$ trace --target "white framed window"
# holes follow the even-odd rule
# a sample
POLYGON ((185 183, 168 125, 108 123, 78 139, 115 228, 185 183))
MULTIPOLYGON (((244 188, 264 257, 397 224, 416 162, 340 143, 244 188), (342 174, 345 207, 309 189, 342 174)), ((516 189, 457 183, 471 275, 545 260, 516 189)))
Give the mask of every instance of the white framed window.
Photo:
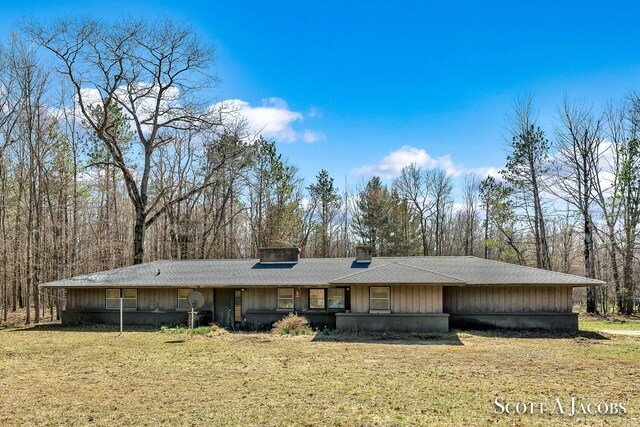
POLYGON ((309 309, 325 309, 326 305, 325 299, 325 295, 326 289, 309 289, 309 309))
POLYGON ((112 309, 113 310, 118 310, 120 306, 120 289, 106 289, 106 304, 105 308, 108 310, 112 309))
POLYGON ((390 312, 390 287, 370 287, 370 312, 390 312))
POLYGON ((122 289, 123 307, 124 309, 135 310, 137 309, 137 289, 122 289))
POLYGON ((328 288, 328 309, 345 309, 345 288, 328 288))
POLYGON ((193 289, 189 289, 183 288, 185 289, 178 289, 177 292, 177 309, 180 310, 187 310, 191 308, 187 298, 190 293, 193 292, 193 289))
POLYGON ((131 311, 137 309, 137 289, 106 289, 106 297, 105 308, 108 310, 120 310, 120 297, 122 297, 123 309, 131 311))
POLYGON ((294 310, 294 288, 277 288, 277 310, 294 310))

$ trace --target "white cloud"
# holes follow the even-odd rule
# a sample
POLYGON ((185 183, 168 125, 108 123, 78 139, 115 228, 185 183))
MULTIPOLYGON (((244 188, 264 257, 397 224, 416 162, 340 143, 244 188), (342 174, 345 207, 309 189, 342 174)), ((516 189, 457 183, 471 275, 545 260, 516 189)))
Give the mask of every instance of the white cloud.
POLYGON ((463 203, 459 202, 455 202, 452 206, 452 211, 456 213, 464 212, 466 208, 466 207, 463 203))
POLYGON ((246 120, 250 132, 254 134, 261 134, 266 138, 273 138, 279 141, 289 142, 293 142, 298 139, 298 135, 292 126, 293 123, 303 119, 302 113, 290 110, 286 101, 280 98, 271 98, 263 99, 262 106, 253 107, 248 102, 238 99, 230 99, 223 102, 225 109, 230 109, 241 116, 246 120))
MULTIPOLYGON (((252 135, 260 134, 267 138, 282 142, 293 142, 299 140, 309 143, 315 142, 326 137, 323 133, 309 129, 299 132, 294 129, 294 123, 304 121, 304 113, 290 109, 286 100, 276 97, 262 99, 262 106, 252 106, 249 102, 239 99, 231 99, 220 102, 210 107, 210 111, 222 114, 236 116, 245 120, 248 126, 247 131, 252 135)), ((146 95, 141 97, 137 104, 137 112, 142 120, 149 120, 153 117, 157 90, 151 86, 140 85, 139 89, 141 92, 148 91, 146 95)), ((172 88, 164 93, 161 104, 161 109, 168 120, 172 107, 179 103, 179 90, 172 88)), ((87 106, 101 103, 101 96, 98 90, 93 88, 86 88, 81 90, 81 94, 87 106)), ((118 89, 116 95, 123 99, 126 99, 126 92, 124 87, 118 89)), ((321 113, 314 107, 309 114, 309 117, 320 117, 321 113)), ((131 129, 135 130, 134 122, 131 122, 131 129)))
POLYGON ((462 165, 454 164, 449 154, 435 159, 431 158, 426 167, 428 169, 432 169, 439 168, 445 170, 446 174, 450 176, 456 177, 462 175, 465 171, 462 165))
POLYGON ((310 144, 314 143, 322 139, 324 139, 325 135, 323 133, 314 131, 309 129, 305 129, 303 133, 303 141, 310 144))
POLYGON ((485 179, 488 176, 494 177, 494 178, 502 180, 502 178, 500 175, 500 168, 483 166, 485 167, 480 167, 476 168, 466 169, 465 172, 469 174, 474 175, 481 179, 485 179))
POLYGON ((414 163, 420 166, 425 166, 432 160, 425 150, 408 146, 404 146, 399 149, 390 153, 384 157, 381 161, 374 165, 364 165, 352 170, 352 174, 358 176, 378 176, 384 179, 394 178, 400 175, 402 168, 414 163))
MULTIPOLYGON (((300 132, 293 128, 295 124, 304 120, 304 114, 298 111, 294 111, 289 108, 288 104, 285 99, 274 97, 262 99, 262 106, 252 106, 246 101, 238 99, 231 99, 222 102, 216 105, 223 110, 236 114, 245 119, 249 128, 249 133, 256 135, 260 134, 268 139, 272 138, 277 141, 286 142, 293 142, 301 140, 307 143, 313 143, 325 138, 323 133, 309 129, 300 132)), ((313 107, 307 116, 317 118, 322 116, 317 108, 313 107)))
POLYGON ((393 151, 384 157, 381 161, 374 165, 364 165, 352 170, 351 173, 357 176, 378 176, 384 179, 389 179, 394 178, 400 175, 403 167, 413 164, 428 170, 438 168, 444 170, 448 176, 456 177, 466 174, 472 174, 482 178, 488 175, 498 176, 498 169, 493 167, 484 167, 472 169, 466 169, 460 164, 456 164, 449 155, 442 156, 437 158, 430 156, 425 149, 408 146, 403 146, 397 150, 393 151))
MULTIPOLYGON (((263 99, 261 106, 255 107, 247 102, 240 99, 230 99, 219 104, 224 106, 224 110, 231 110, 246 120, 249 127, 249 132, 255 135, 261 134, 266 138, 272 138, 277 141, 288 142, 293 142, 301 140, 309 144, 312 144, 325 138, 323 133, 309 129, 299 132, 294 129, 294 124, 304 120, 304 116, 301 112, 291 110, 285 99, 273 97, 263 99)), ((322 113, 317 107, 312 107, 307 116, 313 118, 318 118, 322 117, 322 113)))
POLYGON ((301 200, 301 205, 304 210, 307 210, 309 207, 311 203, 310 199, 306 197, 303 197, 301 200))

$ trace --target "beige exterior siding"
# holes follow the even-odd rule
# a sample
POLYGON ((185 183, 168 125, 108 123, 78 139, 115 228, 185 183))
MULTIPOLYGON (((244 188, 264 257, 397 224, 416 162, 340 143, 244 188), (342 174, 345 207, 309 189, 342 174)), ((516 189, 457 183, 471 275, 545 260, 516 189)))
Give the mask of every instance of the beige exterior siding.
MULTIPOLYGON (((142 311, 152 311, 156 309, 167 311, 168 310, 176 310, 177 306, 177 288, 170 289, 166 288, 139 288, 137 294, 138 298, 137 305, 137 310, 142 311)), ((67 289, 67 309, 74 310, 86 309, 101 310, 105 310, 106 298, 106 293, 105 289, 67 289)), ((201 292, 205 298, 205 303, 202 309, 212 309, 214 296, 213 289, 209 288, 196 289, 201 292)))
POLYGON ((165 309, 175 309, 177 305, 177 290, 173 289, 166 289, 157 288, 153 289, 138 289, 138 310, 145 311, 151 311, 157 308, 160 310, 165 309))
MULTIPOLYGON (((391 285, 391 313, 442 313, 442 286, 432 285, 391 285)), ((351 286, 351 312, 356 313, 365 313, 369 312, 369 286, 357 285, 351 286)))
MULTIPOLYGON (((572 288, 568 286, 486 286, 447 287, 427 285, 391 285, 391 313, 501 313, 548 312, 572 312, 572 288)), ((138 311, 167 310, 177 310, 177 289, 157 288, 138 288, 138 311)), ((105 310, 105 289, 67 289, 67 309, 74 310, 90 309, 97 310, 105 310)), ((243 315, 249 310, 276 310, 276 288, 249 288, 244 291, 242 305, 243 315)), ((351 285, 350 290, 350 310, 354 313, 369 313, 369 285, 351 285)), ((295 299, 296 310, 305 310, 308 306, 308 288, 301 288, 299 297, 295 299)), ((205 297, 204 309, 214 309, 214 291, 211 287, 199 289, 205 297)))
POLYGON ((275 310, 276 306, 277 292, 276 288, 247 288, 242 295, 242 308, 243 316, 249 310, 253 311, 258 310, 275 310))
POLYGON ((444 312, 449 313, 512 313, 535 312, 572 312, 572 288, 567 286, 470 286, 468 287, 449 287, 444 290, 444 312))
MULTIPOLYGON (((243 293, 242 310, 244 315, 249 311, 273 311, 277 309, 277 288, 248 288, 243 293)), ((295 310, 300 311, 307 310, 309 303, 309 288, 299 288, 294 287, 294 292, 299 289, 299 297, 295 298, 294 302, 295 306, 295 310)))
POLYGON ((360 285, 355 287, 355 285, 350 287, 351 302, 350 306, 351 312, 356 313, 367 313, 369 310, 369 287, 360 285))
POLYGON ((75 310, 84 309, 105 309, 106 299, 105 289, 68 289, 66 293, 66 305, 67 309, 75 310))

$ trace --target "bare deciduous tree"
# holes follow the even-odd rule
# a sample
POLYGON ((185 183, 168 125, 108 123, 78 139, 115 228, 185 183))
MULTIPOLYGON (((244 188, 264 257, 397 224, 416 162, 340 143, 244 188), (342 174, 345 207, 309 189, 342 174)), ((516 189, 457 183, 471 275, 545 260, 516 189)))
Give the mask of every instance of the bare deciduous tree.
MULTIPOLYGON (((58 22, 45 27, 32 23, 25 28, 33 40, 53 53, 58 63, 57 70, 68 79, 74 89, 76 103, 88 127, 105 146, 110 154, 109 161, 122 172, 128 195, 135 209, 134 248, 133 263, 143 263, 145 230, 177 200, 167 200, 164 188, 150 193, 149 182, 152 170, 154 152, 160 147, 172 143, 175 131, 195 132, 221 123, 220 116, 199 98, 215 81, 209 69, 213 59, 213 49, 203 43, 190 27, 176 24, 168 20, 153 22, 142 20, 126 20, 110 25, 91 19, 58 22), (120 108, 133 125, 140 163, 132 163, 126 156, 118 136, 114 131, 113 107, 120 108)), ((206 179, 191 192, 200 191, 210 183, 206 179)))
POLYGON ((433 202, 429 201, 428 194, 427 183, 422 169, 415 164, 411 164, 402 168, 401 175, 393 182, 393 189, 397 192, 400 197, 408 202, 416 212, 420 223, 420 233, 422 244, 422 254, 426 256, 429 255, 429 247, 428 222, 431 217, 434 206, 433 202))
MULTIPOLYGON (((591 110, 565 99, 562 107, 559 112, 559 126, 557 130, 557 137, 558 145, 556 158, 554 164, 555 172, 553 181, 548 190, 577 209, 582 218, 583 232, 584 273, 586 277, 595 278, 594 223, 592 217, 592 204, 594 196, 594 183, 597 179, 599 146, 603 143, 601 119, 593 117, 591 110)), ((596 290, 593 286, 587 289, 587 311, 593 313, 597 311, 596 290)))

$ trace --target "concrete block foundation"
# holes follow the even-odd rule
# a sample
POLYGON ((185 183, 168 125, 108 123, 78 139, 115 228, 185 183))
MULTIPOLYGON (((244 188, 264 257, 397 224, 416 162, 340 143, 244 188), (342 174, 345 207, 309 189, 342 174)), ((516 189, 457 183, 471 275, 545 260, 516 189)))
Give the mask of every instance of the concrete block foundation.
POLYGON ((578 332, 578 313, 559 313, 549 312, 547 313, 458 313, 450 315, 450 327, 460 329, 538 329, 569 332, 578 332))
MULTIPOLYGON (((123 316, 123 323, 126 325, 148 325, 159 326, 164 324, 169 325, 188 325, 189 315, 187 311, 124 311, 123 316)), ((120 320, 120 316, 119 311, 86 311, 64 310, 61 314, 62 325, 93 324, 119 324, 120 320)), ((211 311, 197 311, 193 324, 200 325, 205 325, 211 321, 211 311)))
POLYGON ((449 328, 449 314, 443 313, 430 313, 428 314, 418 313, 336 313, 336 327, 338 330, 353 331, 370 331, 381 332, 388 331, 411 332, 448 332, 449 328))

